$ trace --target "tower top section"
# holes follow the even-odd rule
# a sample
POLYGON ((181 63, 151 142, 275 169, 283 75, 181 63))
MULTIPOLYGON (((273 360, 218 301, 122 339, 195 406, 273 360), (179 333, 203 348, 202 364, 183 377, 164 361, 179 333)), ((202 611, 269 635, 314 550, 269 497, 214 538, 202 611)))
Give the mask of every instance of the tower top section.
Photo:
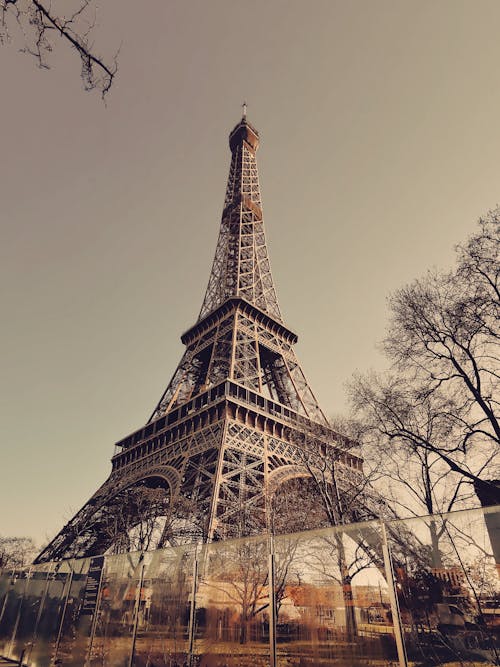
POLYGON ((229 145, 232 153, 244 142, 246 143, 248 147, 255 153, 259 145, 259 135, 257 130, 246 120, 246 111, 241 120, 232 131, 229 136, 229 145))
POLYGON ((246 115, 246 106, 244 103, 242 118, 229 135, 229 144, 231 151, 231 160, 218 242, 211 274, 198 321, 203 319, 230 299, 238 298, 246 301, 257 308, 276 321, 282 324, 282 320, 272 277, 265 236, 260 189, 256 158, 256 152, 259 145, 259 133, 248 121, 246 115))

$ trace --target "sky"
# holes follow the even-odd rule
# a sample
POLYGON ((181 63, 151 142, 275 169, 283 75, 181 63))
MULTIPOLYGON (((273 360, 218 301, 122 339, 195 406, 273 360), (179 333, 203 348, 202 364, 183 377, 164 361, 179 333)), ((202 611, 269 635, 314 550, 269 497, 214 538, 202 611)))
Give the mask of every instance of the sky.
POLYGON ((77 55, 58 42, 49 70, 40 70, 15 39, 1 49, 0 284, 2 321, 0 339, 0 535, 30 535, 39 544, 50 540, 108 476, 114 443, 146 422, 174 371, 183 351, 179 336, 195 322, 203 298, 215 250, 230 158, 227 136, 240 117, 242 101, 248 102, 248 120, 260 131, 261 143, 257 156, 271 266, 285 323, 300 336, 296 351, 311 386, 327 415, 342 415, 348 410, 345 385, 354 372, 386 367, 378 348, 387 324, 389 294, 434 267, 448 268, 454 260, 454 246, 474 232, 477 219, 499 203, 500 3, 483 1, 277 0, 151 0, 140 8, 129 0, 109 0, 98 10, 94 50, 108 58, 120 48, 118 77, 105 101, 82 89, 77 55))

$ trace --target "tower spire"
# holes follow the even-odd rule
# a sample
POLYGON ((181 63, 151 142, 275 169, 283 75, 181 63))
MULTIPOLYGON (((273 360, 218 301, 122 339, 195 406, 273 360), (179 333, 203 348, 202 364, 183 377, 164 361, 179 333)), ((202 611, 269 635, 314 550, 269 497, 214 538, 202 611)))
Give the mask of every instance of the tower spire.
POLYGON ((282 320, 272 277, 265 236, 259 180, 256 158, 256 152, 259 146, 259 133, 246 119, 246 103, 243 103, 243 118, 229 134, 229 143, 231 151, 231 160, 218 242, 209 282, 199 316, 199 321, 220 306, 228 299, 234 297, 244 299, 278 321, 282 320))

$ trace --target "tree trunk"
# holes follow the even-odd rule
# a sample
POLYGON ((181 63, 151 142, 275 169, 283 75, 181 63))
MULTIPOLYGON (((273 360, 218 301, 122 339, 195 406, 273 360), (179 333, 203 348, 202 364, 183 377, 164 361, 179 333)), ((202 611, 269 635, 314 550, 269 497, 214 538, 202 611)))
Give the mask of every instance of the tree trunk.
POLYGON ((439 548, 439 538, 436 523, 434 520, 431 520, 429 526, 430 533, 431 539, 431 547, 432 549, 431 558, 432 568, 442 568, 443 566, 441 555, 439 548))
POLYGON ((346 621, 346 633, 348 640, 353 640, 357 635, 357 627, 351 581, 352 581, 349 571, 343 541, 343 534, 341 533, 336 535, 336 542, 338 559, 338 563, 341 575, 341 581, 346 621))
POLYGON ((242 615, 241 619, 240 634, 240 644, 246 644, 248 640, 248 628, 249 620, 246 615, 242 615))

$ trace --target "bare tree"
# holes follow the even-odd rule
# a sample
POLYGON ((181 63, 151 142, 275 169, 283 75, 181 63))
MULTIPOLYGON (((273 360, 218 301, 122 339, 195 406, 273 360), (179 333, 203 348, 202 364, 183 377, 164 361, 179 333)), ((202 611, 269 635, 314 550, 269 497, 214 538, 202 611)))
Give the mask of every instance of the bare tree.
POLYGON ((227 545, 218 545, 210 551, 208 559, 203 567, 208 567, 209 574, 204 580, 204 585, 211 590, 213 595, 220 598, 218 606, 227 605, 234 607, 238 614, 239 640, 242 645, 248 642, 251 624, 257 615, 269 606, 269 577, 267 540, 243 539, 227 545))
POLYGON ((131 551, 146 551, 156 548, 161 539, 169 511, 169 498, 164 488, 150 488, 146 486, 135 486, 127 489, 105 508, 101 520, 102 526, 101 531, 106 534, 106 541, 111 544, 111 553, 125 553, 131 551))
POLYGON ((110 62, 98 55, 94 48, 92 33, 96 23, 96 6, 93 0, 72 0, 46 3, 39 0, 0 0, 0 43, 6 43, 12 40, 21 43, 21 51, 33 56, 41 68, 49 68, 50 55, 54 49, 57 37, 68 47, 76 52, 81 61, 81 77, 86 90, 98 89, 103 96, 109 91, 117 71, 116 55, 110 62))
MULTIPOLYGON (((468 240, 466 244, 457 246, 458 258, 458 273, 462 279, 474 285, 478 291, 478 295, 485 306, 485 312, 483 318, 485 326, 487 327, 487 320, 491 318, 497 318, 500 299, 500 290, 499 279, 500 275, 499 252, 499 240, 500 208, 491 211, 478 221, 479 231, 468 240)), ((498 340, 498 329, 491 330, 491 334, 498 340)))
POLYGON ((287 536, 280 539, 276 552, 276 559, 274 563, 274 601, 270 595, 269 562, 269 545, 268 536, 264 539, 246 538, 224 544, 215 544, 209 548, 207 575, 204 579, 204 585, 219 597, 219 607, 224 604, 229 605, 238 612, 239 642, 244 645, 250 638, 250 631, 260 614, 265 613, 269 616, 269 608, 273 601, 278 614, 291 581, 297 576, 293 570, 297 564, 296 553, 301 540, 293 536, 287 536))
POLYGON ((391 450, 411 452, 413 462, 420 461, 423 485, 423 497, 427 511, 446 511, 456 500, 454 491, 448 498, 448 507, 435 507, 436 484, 442 484, 444 470, 451 471, 460 477, 486 488, 500 500, 496 486, 488 480, 498 477, 498 456, 500 452, 499 389, 500 367, 500 312, 499 289, 500 208, 479 221, 479 231, 458 249, 458 263, 456 269, 447 273, 430 272, 424 277, 397 291, 390 299, 391 317, 388 334, 384 342, 384 350, 393 365, 392 374, 382 378, 371 375, 356 378, 351 385, 351 396, 356 414, 365 425, 372 440, 378 438, 385 453, 391 450))
POLYGON ((16 568, 23 567, 30 564, 37 553, 37 550, 33 539, 26 537, 0 536, 0 569, 16 568))
MULTIPOLYGON (((390 375, 381 376, 374 373, 357 377, 350 384, 351 402, 359 418, 358 431, 368 468, 374 460, 377 466, 383 459, 383 473, 378 480, 378 490, 401 517, 441 514, 477 503, 473 490, 465 477, 450 468, 436 451, 442 445, 455 439, 456 428, 453 421, 448 418, 449 402, 434 394, 426 395, 415 389, 407 379, 390 375)), ((431 533, 432 555, 435 567, 441 567, 439 544, 445 526, 437 528, 436 523, 431 521, 429 528, 431 533)), ((473 477, 465 454, 457 452, 454 458, 473 477)), ((492 456, 482 456, 482 469, 478 459, 474 461, 476 474, 490 463, 492 456)))
MULTIPOLYGON (((296 492, 295 497, 300 496, 300 516, 304 516, 302 530, 329 526, 340 528, 354 522, 377 517, 381 499, 377 497, 371 483, 378 473, 374 468, 369 475, 346 465, 343 460, 348 452, 360 454, 356 440, 339 433, 349 431, 349 423, 336 420, 335 429, 338 434, 336 446, 327 445, 312 435, 304 435, 297 449, 305 476, 301 482, 304 492, 296 492)), ((346 632, 349 638, 355 636, 357 631, 353 600, 352 580, 360 571, 373 564, 382 568, 382 555, 378 548, 380 541, 377 535, 367 530, 364 534, 351 532, 338 530, 324 540, 324 549, 336 562, 339 582, 342 588, 346 618, 346 632), (357 546, 354 550, 346 548, 346 538, 357 546)), ((275 503, 274 519, 275 525, 283 525, 283 519, 278 516, 276 510, 285 504, 281 498, 280 504, 275 503)), ((280 489, 277 496, 282 497, 284 492, 280 489)))

